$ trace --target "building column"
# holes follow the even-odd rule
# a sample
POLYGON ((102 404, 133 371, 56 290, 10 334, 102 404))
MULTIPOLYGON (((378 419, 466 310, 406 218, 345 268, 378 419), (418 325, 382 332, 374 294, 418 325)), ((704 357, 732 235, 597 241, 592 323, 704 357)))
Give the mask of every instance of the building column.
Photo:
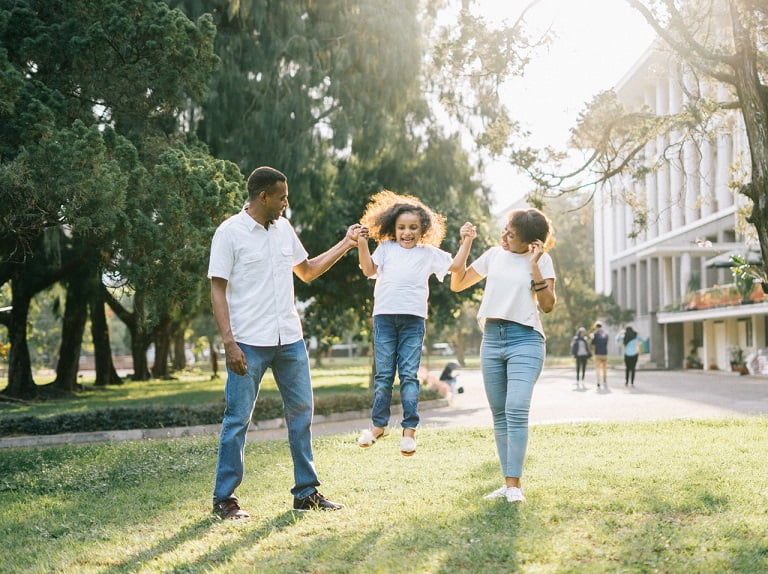
MULTIPOLYGON (((658 228, 657 236, 671 231, 671 208, 670 171, 668 162, 662 162, 656 172, 656 188, 657 196, 658 228)), ((656 80, 656 92, 655 96, 656 102, 656 115, 665 116, 670 113, 669 98, 669 77, 663 77, 656 80)), ((657 137, 656 142, 656 153, 665 153, 670 144, 670 138, 668 134, 664 134, 657 137)))

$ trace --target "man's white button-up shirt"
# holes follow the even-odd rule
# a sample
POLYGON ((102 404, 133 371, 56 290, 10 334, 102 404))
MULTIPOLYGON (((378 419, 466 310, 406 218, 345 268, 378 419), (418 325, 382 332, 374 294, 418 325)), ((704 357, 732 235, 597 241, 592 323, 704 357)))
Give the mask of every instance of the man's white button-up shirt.
POLYGON ((282 217, 265 228, 243 210, 225 221, 216 229, 212 242, 208 273, 209 278, 216 277, 228 280, 226 292, 232 331, 235 341, 254 346, 273 346, 295 342, 303 338, 301 323, 294 300, 293 267, 307 259, 308 255, 288 220, 282 217))

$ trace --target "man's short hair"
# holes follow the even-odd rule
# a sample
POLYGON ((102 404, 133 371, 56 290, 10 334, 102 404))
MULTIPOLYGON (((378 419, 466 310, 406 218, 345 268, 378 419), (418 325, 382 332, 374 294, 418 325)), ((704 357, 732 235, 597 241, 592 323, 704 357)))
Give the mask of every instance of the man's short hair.
POLYGON ((262 166, 253 170, 249 176, 247 182, 247 187, 249 200, 254 200, 263 191, 267 190, 273 186, 278 182, 287 182, 287 177, 281 172, 274 168, 266 166, 262 166))

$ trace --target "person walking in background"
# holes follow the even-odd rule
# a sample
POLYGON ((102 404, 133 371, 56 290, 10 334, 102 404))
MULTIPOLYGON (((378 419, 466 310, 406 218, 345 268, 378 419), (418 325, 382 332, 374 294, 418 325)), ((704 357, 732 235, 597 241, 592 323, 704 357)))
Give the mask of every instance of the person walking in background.
POLYGON ((452 394, 460 394, 464 392, 463 387, 458 387, 457 377, 459 376, 461 367, 458 362, 451 361, 446 364, 439 377, 439 380, 444 382, 449 385, 452 394))
POLYGON ((375 369, 371 428, 363 430, 358 440, 359 447, 370 447, 386 434, 390 419, 395 372, 399 375, 400 394, 403 411, 400 451, 405 456, 412 456, 416 449, 415 431, 419 422, 418 404, 420 387, 417 375, 421 359, 429 292, 428 281, 431 274, 441 281, 451 268, 453 256, 438 248, 445 235, 444 217, 435 213, 416 198, 384 190, 373 197, 361 219, 362 228, 359 234, 358 245, 359 264, 366 277, 375 278, 373 314, 373 342, 375 369), (368 237, 379 243, 372 255, 369 250, 368 237))
POLYGON ((580 326, 573 338, 571 344, 571 353, 576 361, 576 373, 577 389, 583 383, 587 364, 591 354, 585 328, 580 326))
POLYGON ((361 227, 358 223, 348 228, 345 238, 319 256, 310 259, 290 223, 282 215, 288 207, 288 186, 286 176, 273 167, 259 167, 250 174, 247 182, 248 202, 243 210, 223 222, 217 229, 212 240, 208 276, 211 281, 211 297, 214 316, 223 341, 228 376, 225 385, 225 411, 220 435, 212 511, 221 519, 249 519, 249 514, 241 509, 234 491, 243 481, 245 438, 264 373, 270 367, 282 397, 290 450, 294 467, 293 508, 297 510, 338 510, 343 506, 330 501, 318 492, 319 482, 314 464, 311 439, 313 400, 307 351, 303 338, 301 323, 294 302, 293 273, 306 283, 323 274, 350 249, 356 246, 361 227))
POLYGON ((624 349, 625 379, 625 386, 634 386, 636 368, 639 355, 646 340, 639 336, 631 326, 627 326, 624 331, 617 336, 617 342, 623 345, 624 349))
POLYGON ((609 335, 603 328, 602 322, 597 321, 594 326, 594 331, 591 338, 591 343, 594 350, 594 363, 598 390, 601 386, 601 381, 607 389, 607 362, 609 335))
POLYGON ((465 222, 460 231, 461 243, 454 262, 458 264, 451 277, 451 289, 456 292, 465 289, 486 278, 486 283, 478 314, 483 330, 481 349, 481 366, 483 381, 493 420, 495 438, 504 484, 484 498, 490 499, 501 498, 513 503, 524 502, 521 480, 523 464, 527 447, 529 412, 534 385, 542 370, 545 354, 545 338, 538 310, 549 313, 556 303, 554 267, 551 256, 546 252, 554 243, 549 219, 538 209, 522 209, 510 211, 501 239, 501 245, 489 248, 467 268, 466 264, 472 243, 477 233, 474 225, 465 222))

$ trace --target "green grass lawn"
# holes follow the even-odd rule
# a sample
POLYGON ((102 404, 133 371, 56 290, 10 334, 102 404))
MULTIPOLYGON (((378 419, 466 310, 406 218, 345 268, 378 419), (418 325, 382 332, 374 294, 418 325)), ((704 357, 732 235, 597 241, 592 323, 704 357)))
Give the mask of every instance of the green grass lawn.
MULTIPOLYGON (((209 403, 222 402, 226 373, 212 380, 210 373, 202 373, 198 371, 177 373, 173 379, 160 379, 136 382, 128 380, 121 386, 95 387, 92 379, 81 379, 85 389, 72 398, 16 403, 0 402, 0 413, 42 416, 104 408, 180 405, 193 406, 209 403)), ((312 379, 315 396, 352 392, 367 393, 371 367, 363 361, 352 362, 348 361, 335 363, 326 361, 325 367, 312 369, 312 379)), ((261 396, 279 395, 270 370, 263 379, 260 391, 261 396)), ((4 386, 0 380, 0 389, 4 386)), ((37 380, 38 384, 46 381, 37 380)))
POLYGON ((246 452, 246 479, 238 491, 243 507, 253 514, 251 522, 220 522, 209 515, 217 443, 214 437, 0 450, 0 532, 3 542, 0 572, 79 573, 412 573, 508 572, 647 573, 768 572, 768 476, 765 459, 768 431, 766 417, 731 421, 681 421, 621 424, 548 425, 532 427, 524 483, 527 504, 517 506, 481 498, 501 484, 491 429, 422 429, 417 454, 411 458, 400 457, 396 437, 384 439, 368 450, 358 448, 353 433, 315 439, 315 456, 325 495, 348 506, 338 513, 297 513, 291 510, 292 469, 286 441, 250 442, 246 452))

